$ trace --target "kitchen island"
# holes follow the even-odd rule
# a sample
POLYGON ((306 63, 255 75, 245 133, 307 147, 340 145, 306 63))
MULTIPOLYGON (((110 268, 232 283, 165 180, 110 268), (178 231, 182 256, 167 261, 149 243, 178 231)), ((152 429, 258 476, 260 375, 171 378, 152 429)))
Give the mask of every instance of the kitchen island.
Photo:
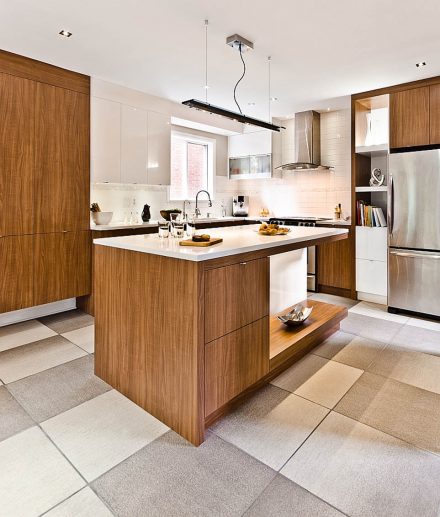
POLYGON ((305 247, 347 239, 347 229, 292 227, 289 234, 281 236, 264 236, 257 234, 257 226, 210 229, 210 235, 224 238, 222 243, 204 248, 180 246, 177 239, 161 239, 156 235, 140 235, 95 240, 95 374, 195 445, 204 441, 205 428, 261 386, 269 381, 338 329, 340 321, 346 316, 346 308, 318 302, 307 301, 305 247), (274 316, 303 300, 315 307, 308 321, 297 329, 286 329, 274 316))

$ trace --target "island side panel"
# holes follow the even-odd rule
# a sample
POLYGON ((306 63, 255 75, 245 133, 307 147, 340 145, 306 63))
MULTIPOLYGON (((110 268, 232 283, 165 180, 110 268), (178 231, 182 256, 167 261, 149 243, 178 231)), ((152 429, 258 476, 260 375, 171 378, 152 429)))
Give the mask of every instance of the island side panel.
POLYGON ((202 443, 204 438, 204 354, 203 271, 201 265, 194 262, 104 246, 95 245, 95 372, 98 376, 195 445, 202 443))

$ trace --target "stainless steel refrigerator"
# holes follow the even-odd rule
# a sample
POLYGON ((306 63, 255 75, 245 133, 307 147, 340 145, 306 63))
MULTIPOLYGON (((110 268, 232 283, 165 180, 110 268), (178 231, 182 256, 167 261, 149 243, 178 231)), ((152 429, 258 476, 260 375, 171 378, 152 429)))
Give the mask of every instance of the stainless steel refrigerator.
POLYGON ((388 221, 389 244, 388 253, 388 304, 390 308, 401 309, 431 315, 440 316, 440 150, 420 151, 391 154, 389 158, 388 221))

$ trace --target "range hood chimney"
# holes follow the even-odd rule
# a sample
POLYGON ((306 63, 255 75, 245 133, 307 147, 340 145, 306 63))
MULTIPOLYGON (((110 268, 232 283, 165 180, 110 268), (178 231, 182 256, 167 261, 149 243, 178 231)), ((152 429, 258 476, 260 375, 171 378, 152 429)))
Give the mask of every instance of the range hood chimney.
POLYGON ((300 112, 295 114, 295 148, 296 158, 295 162, 281 165, 278 169, 287 170, 327 170, 333 167, 321 165, 320 138, 320 113, 311 111, 300 112))

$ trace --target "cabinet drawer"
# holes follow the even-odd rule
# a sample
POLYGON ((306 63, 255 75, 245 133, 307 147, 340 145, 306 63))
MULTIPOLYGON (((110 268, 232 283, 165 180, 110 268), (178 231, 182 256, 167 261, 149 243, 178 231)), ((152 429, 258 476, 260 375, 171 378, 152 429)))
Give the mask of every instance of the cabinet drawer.
POLYGON ((205 348, 205 416, 209 415, 267 374, 269 370, 269 317, 257 321, 210 343, 205 348))
POLYGON ((205 273, 205 342, 207 343, 226 334, 268 315, 269 309, 269 262, 266 258, 231 265, 210 270, 205 273))
POLYGON ((387 227, 380 228, 360 227, 356 227, 356 258, 359 259, 371 260, 385 262, 387 261, 387 227))
POLYGON ((385 262, 360 259, 356 259, 356 291, 384 296, 387 296, 387 263, 385 262))

